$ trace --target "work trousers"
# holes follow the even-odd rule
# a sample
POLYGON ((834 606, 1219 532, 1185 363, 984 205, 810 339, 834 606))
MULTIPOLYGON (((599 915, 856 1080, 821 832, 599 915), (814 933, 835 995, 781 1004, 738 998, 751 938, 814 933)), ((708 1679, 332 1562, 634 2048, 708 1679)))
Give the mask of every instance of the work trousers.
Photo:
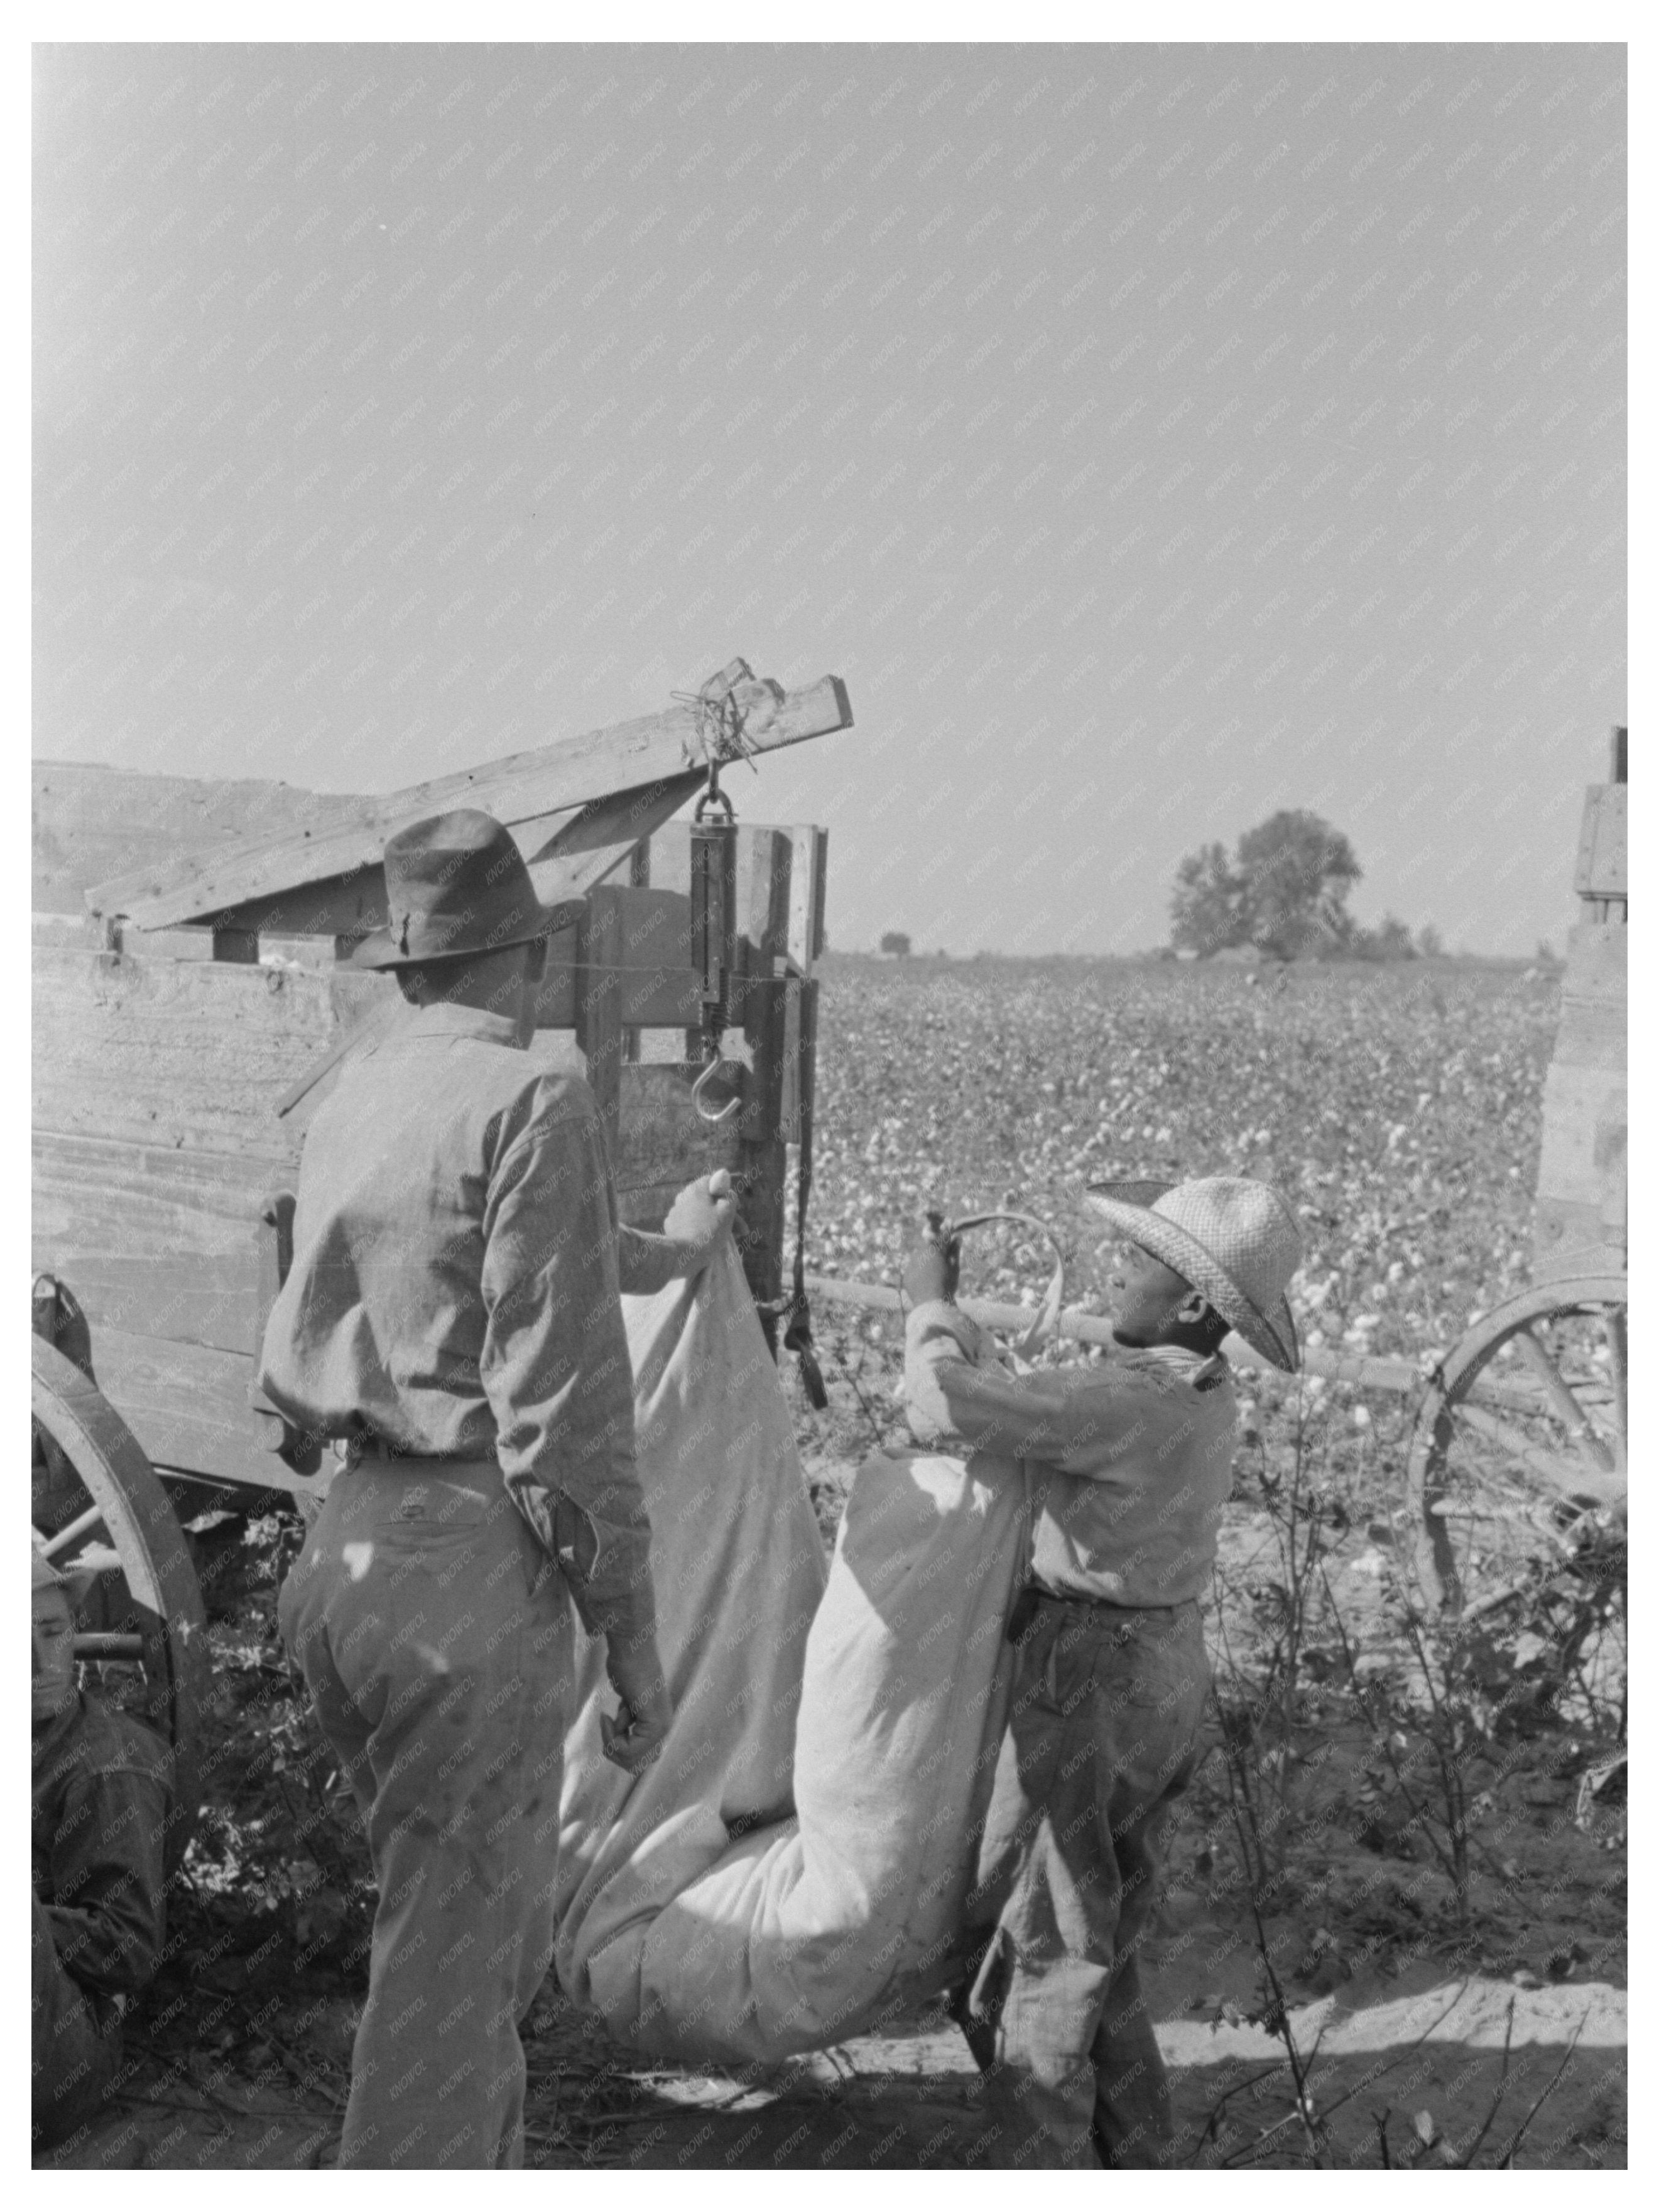
POLYGON ((32 1897, 32 2130, 36 2148, 54 2148, 98 2117, 121 2055, 120 2031, 112 2016, 105 2028, 84 1990, 65 1970, 58 1957, 52 1926, 37 1895, 32 1897))
POLYGON ((1011 1719, 1000 1751, 969 1919, 995 1919, 994 1932, 955 2009, 984 2076, 983 2163, 997 2166, 1152 2166, 1168 2156, 1173 2133, 1167 2080, 1142 1988, 1136 1953, 1153 1910, 1168 1814, 1197 1765, 1196 1741, 1210 1676, 1197 1605, 1133 1609, 1041 1596, 1020 1643, 1011 1719))
POLYGON ((568 1595, 489 1462, 365 1461, 338 1475, 282 1593, 278 1613, 285 1641, 304 1674, 325 1733, 355 1791, 365 1820, 378 1892, 366 2005, 356 2039, 340 2165, 352 2167, 443 2168, 522 2166, 525 2062, 517 2029, 550 1964, 562 1753, 573 1686, 568 1595))

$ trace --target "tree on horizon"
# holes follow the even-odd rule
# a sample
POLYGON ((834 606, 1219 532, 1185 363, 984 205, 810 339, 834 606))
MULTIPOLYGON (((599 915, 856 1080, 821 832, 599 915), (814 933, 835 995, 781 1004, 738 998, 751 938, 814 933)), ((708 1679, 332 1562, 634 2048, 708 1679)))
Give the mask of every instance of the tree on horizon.
POLYGON ((1355 943, 1356 929, 1346 903, 1350 890, 1364 873, 1346 836, 1310 810, 1281 810, 1241 836, 1231 862, 1221 842, 1212 841, 1181 861, 1171 897, 1172 945, 1205 956, 1231 946, 1252 946, 1285 960, 1345 951, 1355 943))

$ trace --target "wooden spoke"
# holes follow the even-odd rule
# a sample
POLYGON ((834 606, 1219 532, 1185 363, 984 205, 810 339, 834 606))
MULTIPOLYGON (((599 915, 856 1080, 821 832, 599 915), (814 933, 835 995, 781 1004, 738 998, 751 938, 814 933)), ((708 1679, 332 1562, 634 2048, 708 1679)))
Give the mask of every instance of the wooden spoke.
POLYGON ((1565 1495, 1611 1496, 1614 1486, 1610 1484, 1611 1469, 1585 1458, 1570 1459, 1540 1449, 1520 1431, 1491 1413, 1466 1401, 1456 1407, 1456 1420, 1497 1445, 1516 1461, 1565 1495))
POLYGON ((1627 1448, 1627 1382, 1628 1365, 1627 1310, 1619 1306, 1609 1310, 1605 1320, 1610 1358, 1613 1401, 1620 1445, 1627 1448))
POLYGON ((1518 1329, 1513 1340, 1522 1358, 1540 1380, 1550 1401, 1571 1437, 1606 1473, 1613 1471, 1613 1457, 1592 1428, 1583 1408, 1541 1343, 1528 1326, 1518 1329))
POLYGON ((102 1505, 94 1504, 76 1516, 49 1538, 40 1547, 47 1559, 55 1558, 95 1527, 103 1525, 105 1518, 102 1505))
POLYGON ((136 1644, 144 1678, 143 1716, 171 1743, 173 1758, 173 1796, 162 1850, 169 1869, 179 1865, 193 1830, 200 1800, 199 1759, 200 1714, 210 1694, 210 1665, 204 1607, 186 1545, 165 1491, 135 1436, 88 1377, 46 1339, 31 1336, 32 1416, 60 1451, 88 1502, 49 1539, 50 1552, 61 1554, 100 1523, 119 1561, 125 1584, 120 1620, 85 1633, 91 1640, 76 1644, 82 1656, 128 1658, 136 1644))

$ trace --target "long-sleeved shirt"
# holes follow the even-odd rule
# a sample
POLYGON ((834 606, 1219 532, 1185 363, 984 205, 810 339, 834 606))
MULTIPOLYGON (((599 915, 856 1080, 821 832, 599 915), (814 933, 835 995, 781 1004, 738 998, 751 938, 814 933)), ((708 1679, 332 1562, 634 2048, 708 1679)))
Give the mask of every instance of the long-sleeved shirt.
POLYGON ((642 1629, 651 1619, 647 1516, 635 1473, 632 1378, 618 1290, 654 1290, 674 1272, 678 1247, 620 1228, 597 1103, 580 1076, 538 1069, 525 1054, 509 1019, 445 1003, 422 1009, 356 1056, 318 1111, 304 1145, 295 1219, 293 1263, 265 1330, 258 1382, 295 1425, 332 1437, 371 1434, 410 1454, 497 1461, 511 1495, 550 1554, 560 1561, 588 1626, 642 1629))
POLYGON ((48 1919, 59 1961, 74 1979, 100 2001, 136 1995, 151 1980, 160 1962, 166 1920, 162 1844, 171 1789, 171 1755, 166 1745, 140 1723, 79 1694, 32 1741, 32 1873, 33 1887, 48 1919))
POLYGON ((1237 1417, 1230 1368, 1218 1355, 1206 1358, 1176 1347, 1115 1350, 1105 1362, 1079 1370, 1042 1370, 1018 1376, 1003 1364, 993 1340, 954 1304, 937 1300, 915 1307, 907 1322, 905 1390, 909 1424, 916 1440, 1034 1464, 1046 1472, 1046 1486, 1034 1521, 1031 1580, 1055 1595, 1108 1601, 1128 1607, 1168 1606, 1198 1595, 1210 1582, 1219 1513, 1230 1491, 1237 1417))

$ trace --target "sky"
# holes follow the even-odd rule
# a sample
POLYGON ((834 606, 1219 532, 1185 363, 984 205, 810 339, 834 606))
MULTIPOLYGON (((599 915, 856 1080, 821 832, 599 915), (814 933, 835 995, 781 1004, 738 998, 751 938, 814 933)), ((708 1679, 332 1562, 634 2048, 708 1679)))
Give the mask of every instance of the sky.
POLYGON ((1565 933, 1582 796, 1626 712, 1625 50, 1607 46, 36 46, 33 106, 34 756, 359 792, 384 791, 656 709, 738 655, 788 686, 842 676, 856 726, 727 777, 745 819, 828 825, 830 941, 851 949, 899 928, 922 951, 1127 951, 1164 942, 1178 860, 1285 806, 1314 808, 1347 835, 1364 867, 1355 914, 1436 923, 1449 944, 1512 955, 1565 933))

